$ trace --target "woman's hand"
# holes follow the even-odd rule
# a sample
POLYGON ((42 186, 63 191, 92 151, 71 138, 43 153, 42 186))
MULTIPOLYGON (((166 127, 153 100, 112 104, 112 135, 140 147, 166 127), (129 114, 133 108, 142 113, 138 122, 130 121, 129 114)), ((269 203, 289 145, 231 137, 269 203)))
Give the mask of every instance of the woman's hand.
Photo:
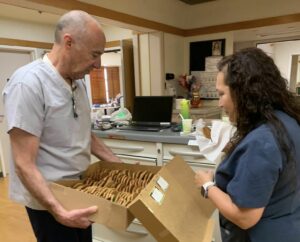
POLYGON ((195 184, 199 189, 204 183, 205 183, 209 181, 213 181, 214 175, 213 171, 207 171, 200 170, 196 171, 196 172, 194 180, 195 184))

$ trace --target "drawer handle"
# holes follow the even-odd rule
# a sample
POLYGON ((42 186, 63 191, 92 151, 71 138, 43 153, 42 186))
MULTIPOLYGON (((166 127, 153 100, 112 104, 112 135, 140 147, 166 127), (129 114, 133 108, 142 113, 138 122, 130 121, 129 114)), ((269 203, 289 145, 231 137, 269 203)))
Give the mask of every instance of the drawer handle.
POLYGON ((177 155, 186 156, 200 157, 204 157, 201 153, 197 152, 191 152, 181 151, 169 150, 169 154, 171 154, 173 156, 177 155))
POLYGON ((129 151, 136 151, 134 152, 143 151, 144 149, 144 147, 140 146, 123 146, 119 145, 121 146, 115 145, 109 145, 109 148, 114 149, 121 149, 129 151))

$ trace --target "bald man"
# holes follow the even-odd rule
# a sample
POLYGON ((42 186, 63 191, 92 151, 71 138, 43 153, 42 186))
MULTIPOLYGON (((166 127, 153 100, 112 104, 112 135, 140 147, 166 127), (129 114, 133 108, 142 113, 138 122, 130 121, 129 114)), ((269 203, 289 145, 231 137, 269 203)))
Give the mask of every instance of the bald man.
POLYGON ((105 37, 100 25, 95 19, 85 12, 76 10, 68 12, 60 18, 55 30, 55 42, 51 51, 44 57, 18 69, 13 75, 3 91, 3 95, 8 124, 8 129, 12 150, 12 157, 10 175, 10 196, 13 200, 25 205, 28 215, 38 242, 88 242, 92 240, 91 222, 88 217, 97 211, 97 207, 93 206, 87 208, 68 211, 55 199, 48 186, 48 182, 64 179, 77 179, 90 163, 90 157, 91 153, 100 159, 115 162, 122 162, 101 141, 92 134, 91 130, 90 109, 85 84, 82 78, 94 68, 100 68, 101 63, 100 59, 105 47, 105 37))

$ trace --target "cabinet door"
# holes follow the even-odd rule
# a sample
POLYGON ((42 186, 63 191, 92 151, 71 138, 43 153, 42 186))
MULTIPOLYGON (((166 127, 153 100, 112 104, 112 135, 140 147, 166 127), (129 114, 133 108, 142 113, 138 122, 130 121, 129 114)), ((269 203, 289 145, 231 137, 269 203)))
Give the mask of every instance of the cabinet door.
POLYGON ((156 242, 156 241, 152 236, 141 224, 137 222, 133 222, 127 229, 127 231, 118 231, 111 229, 99 224, 93 224, 93 241, 96 242, 129 242, 133 241, 138 242, 156 242))

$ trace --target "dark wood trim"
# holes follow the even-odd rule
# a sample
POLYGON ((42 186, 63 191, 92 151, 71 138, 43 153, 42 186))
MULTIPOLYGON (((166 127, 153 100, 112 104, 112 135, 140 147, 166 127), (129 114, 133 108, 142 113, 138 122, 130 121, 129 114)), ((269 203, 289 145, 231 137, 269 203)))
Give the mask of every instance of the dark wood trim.
POLYGON ((105 48, 120 47, 121 43, 119 40, 114 41, 106 42, 105 48))
POLYGON ((0 45, 18 46, 29 47, 36 48, 47 49, 51 49, 53 44, 52 43, 40 42, 34 41, 22 40, 16 39, 4 38, 0 38, 0 45))
POLYGON ((300 13, 298 14, 294 14, 275 17, 266 18, 253 20, 239 22, 226 24, 212 26, 185 30, 185 37, 200 35, 231 31, 238 30, 248 29, 252 28, 268 26, 283 24, 285 24, 295 22, 300 22, 300 13))
MULTIPOLYGON (((0 45, 17 46, 28 47, 46 49, 51 49, 53 44, 52 43, 42 42, 32 41, 15 39, 5 38, 1 38, 0 36, 0 45)), ((115 47, 119 47, 120 45, 120 41, 109 41, 108 43, 107 41, 105 47, 108 48, 115 47)))
POLYGON ((172 26, 123 13, 98 6, 81 2, 76 0, 29 0, 25 1, 19 0, 18 1, 12 0, 4 0, 3 2, 12 5, 39 10, 44 6, 50 7, 53 13, 53 8, 64 10, 80 9, 89 13, 95 16, 109 19, 121 22, 135 26, 137 26, 168 33, 186 37, 192 36, 201 35, 247 29, 266 26, 285 24, 295 22, 300 22, 300 13, 252 20, 211 26, 189 29, 183 29, 172 26), (30 7, 30 3, 32 3, 30 7))

